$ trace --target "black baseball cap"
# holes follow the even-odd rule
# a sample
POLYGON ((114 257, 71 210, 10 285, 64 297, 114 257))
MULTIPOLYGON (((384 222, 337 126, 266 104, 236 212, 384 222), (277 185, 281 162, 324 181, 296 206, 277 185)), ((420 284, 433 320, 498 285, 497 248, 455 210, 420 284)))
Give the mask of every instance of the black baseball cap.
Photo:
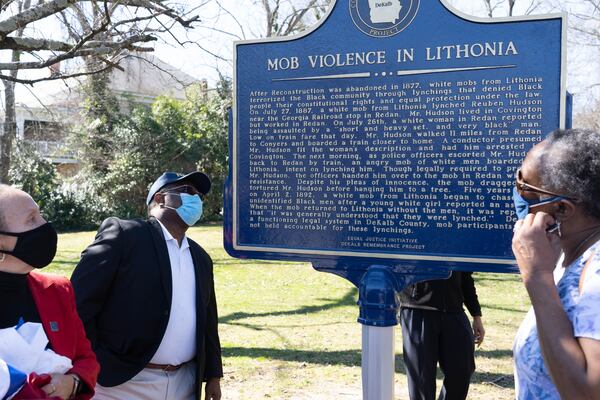
POLYGON ((196 171, 186 175, 173 172, 166 172, 159 177, 152 185, 147 196, 147 204, 150 204, 155 194, 167 185, 183 181, 186 181, 193 185, 198 191, 204 195, 208 193, 211 187, 211 182, 207 175, 201 172, 196 171))

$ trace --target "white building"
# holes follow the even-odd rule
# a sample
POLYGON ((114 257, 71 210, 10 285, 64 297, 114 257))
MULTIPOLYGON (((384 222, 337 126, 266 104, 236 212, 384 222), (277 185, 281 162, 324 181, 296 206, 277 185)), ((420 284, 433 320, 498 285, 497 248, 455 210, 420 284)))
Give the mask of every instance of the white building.
MULTIPOLYGON (((19 87, 17 94, 16 115, 17 137, 33 143, 41 154, 59 166, 62 171, 67 173, 76 171, 78 162, 65 145, 66 132, 69 126, 81 122, 85 96, 81 90, 85 77, 47 82, 43 85, 37 84, 33 87, 19 87), (43 86, 39 93, 36 89, 43 86)), ((165 95, 181 100, 185 99, 185 88, 198 80, 148 53, 137 53, 124 59, 120 65, 124 70, 113 69, 110 76, 109 88, 116 96, 124 112, 131 102, 150 105, 158 96, 165 95)))

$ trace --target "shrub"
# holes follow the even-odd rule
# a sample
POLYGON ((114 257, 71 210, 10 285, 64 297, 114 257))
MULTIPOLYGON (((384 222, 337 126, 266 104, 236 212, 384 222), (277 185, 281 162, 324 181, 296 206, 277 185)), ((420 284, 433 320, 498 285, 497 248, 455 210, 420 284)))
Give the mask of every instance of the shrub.
POLYGON ((9 176, 14 185, 30 194, 40 207, 41 212, 45 219, 53 223, 54 227, 59 230, 67 230, 90 229, 96 228, 105 218, 113 213, 109 203, 96 193, 93 185, 90 181, 80 183, 73 181, 59 182, 56 171, 52 163, 45 159, 35 150, 33 146, 20 140, 15 146, 9 176))
POLYGON ((108 203, 98 195, 90 184, 84 184, 72 182, 65 182, 54 191, 51 201, 44 211, 49 219, 58 230, 74 230, 93 229, 97 228, 104 219, 113 214, 113 211, 108 203))
POLYGON ((15 141, 9 174, 9 179, 15 186, 30 194, 36 201, 42 210, 45 211, 52 199, 56 184, 56 172, 52 163, 46 160, 37 152, 33 146, 23 141, 15 141))

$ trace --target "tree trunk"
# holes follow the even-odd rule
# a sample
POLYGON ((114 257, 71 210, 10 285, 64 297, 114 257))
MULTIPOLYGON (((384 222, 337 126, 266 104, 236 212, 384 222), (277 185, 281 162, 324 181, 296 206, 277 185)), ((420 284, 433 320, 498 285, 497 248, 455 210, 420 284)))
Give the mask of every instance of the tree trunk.
POLYGON ((11 152, 13 143, 16 136, 16 124, 15 101, 15 86, 14 82, 4 81, 5 97, 5 117, 4 119, 2 135, 0 139, 0 183, 10 184, 9 177, 9 172, 11 160, 11 152))
POLYGON ((513 16, 513 13, 516 0, 509 0, 509 16, 513 16))
MULTIPOLYGON (((112 132, 115 121, 118 117, 119 113, 118 101, 110 90, 109 85, 111 70, 106 70, 89 76, 85 86, 85 90, 87 101, 85 112, 85 116, 88 123, 84 144, 87 163, 91 168, 93 172, 104 174, 108 171, 109 165, 112 159, 112 132)), ((86 58, 86 68, 90 71, 97 69, 101 61, 93 57, 86 58)))
MULTIPOLYGON (((11 155, 13 143, 16 138, 17 129, 16 122, 16 113, 15 106, 16 102, 15 95, 15 83, 11 81, 3 81, 5 90, 5 116, 2 133, 0 140, 0 182, 10 184, 9 173, 11 162, 11 155)), ((29 9, 31 5, 31 0, 25 0, 19 3, 19 10, 21 11, 29 9)), ((11 62, 19 62, 21 53, 20 51, 12 50, 11 62)), ((24 28, 19 28, 16 33, 16 37, 23 37, 24 28)), ((12 70, 8 73, 13 78, 17 78, 18 70, 12 70)))
MULTIPOLYGON (((15 97, 15 83, 10 81, 4 81, 5 95, 5 118, 4 120, 2 136, 0 140, 0 182, 3 183, 10 184, 9 173, 11 162, 11 155, 13 143, 16 138, 17 129, 16 124, 16 115, 15 106, 16 102, 15 97)), ((20 51, 13 50, 11 60, 17 63, 20 59, 20 51)), ((10 76, 16 78, 19 70, 10 71, 10 76)))

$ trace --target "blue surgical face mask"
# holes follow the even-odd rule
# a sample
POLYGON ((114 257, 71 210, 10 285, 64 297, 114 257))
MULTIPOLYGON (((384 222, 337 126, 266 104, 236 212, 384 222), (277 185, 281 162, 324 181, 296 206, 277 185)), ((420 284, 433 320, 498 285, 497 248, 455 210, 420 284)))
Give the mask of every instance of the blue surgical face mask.
POLYGON ((168 192, 168 194, 180 196, 181 200, 181 205, 176 208, 164 205, 163 207, 171 209, 177 212, 179 216, 188 226, 192 226, 196 224, 202 216, 203 210, 203 204, 201 199, 199 195, 192 195, 185 193, 180 193, 168 192))
POLYGON ((566 197, 558 196, 536 200, 528 200, 522 197, 516 187, 513 190, 513 200, 517 216, 519 220, 525 219, 525 218, 530 212, 530 208, 531 208, 551 203, 563 200, 566 197))

